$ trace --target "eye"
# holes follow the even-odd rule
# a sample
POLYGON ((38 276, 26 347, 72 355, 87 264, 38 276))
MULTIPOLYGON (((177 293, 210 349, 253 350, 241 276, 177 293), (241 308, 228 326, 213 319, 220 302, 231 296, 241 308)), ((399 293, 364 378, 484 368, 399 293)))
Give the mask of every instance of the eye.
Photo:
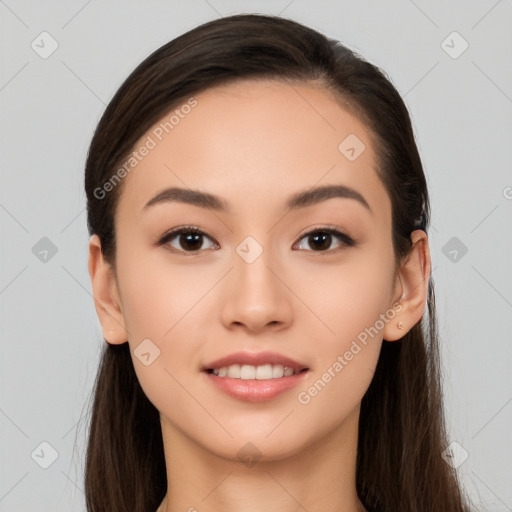
MULTIPOLYGON (((204 237, 213 242, 209 248, 220 247, 206 233, 198 228, 191 226, 185 226, 173 230, 167 233, 157 242, 156 246, 166 245, 171 250, 182 252, 194 253, 203 249, 204 237)), ((355 242, 351 237, 336 229, 328 227, 321 227, 306 233, 299 241, 299 246, 301 240, 306 240, 307 244, 312 252, 319 252, 323 253, 336 251, 331 246, 334 240, 339 239, 338 248, 355 246, 355 242)), ((303 250, 303 247, 298 248, 303 250)))
POLYGON ((300 240, 306 240, 307 244, 311 247, 313 252, 334 252, 335 249, 331 249, 330 247, 334 239, 336 238, 340 241, 338 247, 339 248, 355 246, 355 242, 352 238, 339 230, 327 227, 321 227, 306 233, 300 240))
POLYGON ((195 252, 203 249, 204 237, 212 240, 208 235, 198 228, 190 226, 191 227, 183 227, 175 229, 165 234, 156 244, 159 246, 168 244, 172 249, 183 252, 195 252), (172 242, 176 243, 174 246, 172 242))

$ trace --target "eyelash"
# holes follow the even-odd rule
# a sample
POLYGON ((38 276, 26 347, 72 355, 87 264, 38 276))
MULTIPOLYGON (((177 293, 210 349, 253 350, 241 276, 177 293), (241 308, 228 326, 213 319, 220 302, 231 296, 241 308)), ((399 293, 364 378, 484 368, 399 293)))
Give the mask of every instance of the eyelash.
MULTIPOLYGON (((319 227, 302 235, 299 241, 312 235, 318 233, 332 235, 340 239, 341 241, 341 246, 335 249, 321 251, 305 250, 308 252, 316 253, 319 255, 327 255, 337 252, 345 247, 352 247, 356 245, 355 240, 339 230, 329 227, 319 227)), ((161 239, 156 244, 156 246, 161 246, 166 244, 178 235, 185 234, 195 234, 204 236, 211 239, 213 241, 209 235, 200 229, 194 226, 184 226, 170 231, 163 235, 161 239)), ((189 251, 168 247, 171 252, 180 252, 191 255, 195 255, 204 249, 189 251)))

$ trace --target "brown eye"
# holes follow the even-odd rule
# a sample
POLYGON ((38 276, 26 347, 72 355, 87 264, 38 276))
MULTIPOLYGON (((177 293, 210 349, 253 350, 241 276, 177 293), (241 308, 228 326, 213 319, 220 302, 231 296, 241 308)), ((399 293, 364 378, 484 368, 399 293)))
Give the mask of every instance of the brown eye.
POLYGON ((184 227, 172 231, 164 236, 158 243, 158 245, 169 245, 172 249, 183 252, 195 252, 200 251, 203 247, 205 237, 210 240, 212 240, 204 232, 196 228, 190 228, 184 227))
MULTIPOLYGON (((191 253, 198 252, 205 248, 204 245, 206 239, 211 242, 210 249, 219 246, 206 233, 199 229, 194 227, 182 227, 165 234, 157 244, 167 246, 170 250, 187 253, 191 253)), ((310 252, 326 253, 335 251, 340 248, 354 246, 355 242, 351 237, 335 229, 329 228, 319 228, 304 235, 300 240, 306 240, 310 252), (337 244, 333 249, 332 246, 338 240, 337 244)), ((303 247, 298 248, 303 249, 303 247)))
POLYGON ((351 246, 356 245, 353 239, 347 235, 337 230, 330 228, 322 228, 309 232, 300 239, 305 240, 313 252, 326 252, 337 249, 338 247, 351 246), (338 246, 333 249, 331 245, 335 239, 339 239, 338 246))

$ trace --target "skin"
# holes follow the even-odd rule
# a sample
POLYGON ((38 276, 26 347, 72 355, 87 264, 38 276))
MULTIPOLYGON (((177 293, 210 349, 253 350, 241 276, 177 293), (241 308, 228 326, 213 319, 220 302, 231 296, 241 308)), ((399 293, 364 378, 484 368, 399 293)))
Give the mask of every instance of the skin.
POLYGON ((90 238, 89 267, 96 307, 106 341, 115 345, 129 341, 135 368, 143 390, 160 412, 168 479, 168 494, 159 511, 293 512, 300 511, 354 512, 364 510, 356 495, 355 468, 360 402, 372 379, 383 339, 391 341, 401 338, 421 318, 425 306, 430 268, 428 241, 424 231, 412 232, 413 251, 396 272, 391 235, 391 202, 379 177, 369 130, 323 87, 312 83, 291 86, 283 83, 242 81, 210 89, 195 96, 199 104, 125 177, 115 220, 118 241, 115 272, 102 258, 100 241, 95 234, 90 238), (265 403, 245 402, 225 395, 210 384, 200 370, 204 364, 239 350, 279 352, 307 365, 311 372, 301 385, 265 403), (299 403, 297 394, 310 388, 349 348, 359 333, 370 327, 399 300, 401 308, 322 390, 306 404, 299 403), (197 189, 218 195, 230 203, 231 213, 221 213, 182 203, 158 204, 143 212, 144 205, 162 189, 172 186, 197 189), (371 212, 354 199, 334 198, 292 212, 283 206, 292 193, 327 184, 341 184, 357 190, 368 202, 371 212), (176 236, 166 247, 154 245, 171 228, 193 225, 207 233, 200 250, 192 255, 176 236), (352 247, 333 236, 320 251, 305 234, 330 224, 357 241, 352 247), (348 134, 355 134, 367 147, 355 161, 349 161, 337 148, 348 134), (160 349, 160 356, 147 367, 132 353, 146 337, 160 349), (240 257, 235 248, 249 235, 264 249, 261 255, 250 264, 240 257), (247 464, 236 455, 249 441, 256 449, 255 464, 247 464))

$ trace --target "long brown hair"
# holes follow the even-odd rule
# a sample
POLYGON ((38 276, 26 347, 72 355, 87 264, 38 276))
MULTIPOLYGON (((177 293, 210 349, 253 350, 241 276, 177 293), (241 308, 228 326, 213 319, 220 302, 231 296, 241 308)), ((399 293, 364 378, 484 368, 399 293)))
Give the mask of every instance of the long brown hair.
MULTIPOLYGON (((428 230, 430 214, 427 187, 408 112, 400 96, 383 72, 335 40, 292 20, 274 16, 245 14, 227 17, 206 23, 169 42, 151 54, 127 78, 106 108, 93 137, 86 162, 85 181, 89 233, 100 237, 104 258, 115 268, 116 241, 114 223, 116 205, 123 188, 122 181, 107 194, 100 192, 138 140, 167 112, 200 91, 235 80, 252 79, 274 79, 298 83, 312 80, 335 92, 342 102, 370 128, 379 164, 379 173, 392 202, 392 236, 397 266, 411 249, 410 233, 416 228, 428 230)), ((357 495, 369 511, 412 512, 461 512, 470 510, 455 470, 440 456, 448 443, 445 429, 433 285, 430 279, 427 313, 401 340, 383 343, 374 377, 361 403, 356 474, 357 495)), ((145 395, 135 374, 128 343, 113 345, 105 343, 95 384, 85 467, 85 491, 88 512, 154 512, 166 494, 167 480, 159 413, 145 395)))

